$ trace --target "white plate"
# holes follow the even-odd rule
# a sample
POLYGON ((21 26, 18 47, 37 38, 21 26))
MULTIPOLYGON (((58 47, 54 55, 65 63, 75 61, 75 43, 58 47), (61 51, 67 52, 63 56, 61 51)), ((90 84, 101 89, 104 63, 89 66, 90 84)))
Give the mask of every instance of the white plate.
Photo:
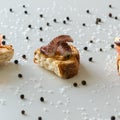
POLYGON ((40 0, 33 1, 27 0, 26 1, 20 0, 13 0, 11 1, 5 0, 0 2, 0 29, 1 33, 6 35, 6 40, 5 40, 7 44, 12 44, 15 50, 15 54, 13 58, 9 64, 1 65, 0 68, 0 120, 37 120, 39 115, 45 120, 109 120, 113 114, 117 119, 120 119, 120 92, 120 79, 117 72, 116 67, 116 50, 110 47, 114 42, 114 37, 119 36, 120 28, 120 21, 113 19, 116 15, 120 20, 120 9, 119 0, 114 1, 114 0, 107 1, 103 0, 91 0, 93 1, 85 0, 75 0, 73 1, 69 0, 63 1, 65 0, 40 0), (73 44, 77 47, 80 52, 81 58, 81 63, 79 73, 74 77, 68 80, 64 80, 58 77, 54 74, 38 66, 33 63, 33 54, 35 50, 41 46, 46 44, 55 37, 62 34, 69 34, 74 40, 73 44), (101 18, 103 22, 98 25, 95 24, 96 18, 101 18), (70 21, 67 21, 67 24, 63 24, 63 20, 66 20, 67 15, 70 17, 70 21), (87 84, 86 86, 81 85, 81 80, 86 80, 87 84), (21 100, 20 97, 21 93, 25 95, 25 100, 21 100), (15 66, 14 61, 15 59, 19 60, 19 64, 15 66), (75 88, 73 85, 74 82, 78 82, 79 86, 75 88), (44 97, 45 101, 44 103, 40 102, 40 97, 44 97), (20 110, 25 110, 27 115, 22 115, 20 110), (22 59, 22 54, 26 54, 27 60, 22 59), (93 57, 93 61, 92 63, 88 61, 89 57, 93 57), (18 73, 22 73, 23 78, 18 78, 18 73), (109 12, 113 14, 113 18, 110 18, 108 16, 109 12), (57 18, 58 23, 54 23, 52 19, 57 18), (83 49, 86 45, 88 47, 88 51, 84 51, 83 49), (46 22, 50 22, 50 27, 46 26, 46 22), (32 29, 27 28, 30 23, 32 25, 32 29), (86 13, 87 8, 90 10, 90 14, 86 13), (43 27, 43 31, 39 31, 39 27, 43 27), (27 15, 23 12, 26 10, 29 11, 27 15), (114 7, 108 8, 110 3, 114 7), (43 18, 38 17, 41 14, 43 14, 43 18), (43 42, 38 41, 41 38, 43 38, 43 42), (8 11, 12 7, 13 12, 8 11), (81 26, 84 22, 87 26, 81 26), (26 40, 26 36, 29 36, 29 40, 26 40), (102 47, 103 52, 98 51, 102 47), (93 43, 90 43, 90 40, 93 40, 93 43), (26 7, 22 8, 24 4, 26 7))

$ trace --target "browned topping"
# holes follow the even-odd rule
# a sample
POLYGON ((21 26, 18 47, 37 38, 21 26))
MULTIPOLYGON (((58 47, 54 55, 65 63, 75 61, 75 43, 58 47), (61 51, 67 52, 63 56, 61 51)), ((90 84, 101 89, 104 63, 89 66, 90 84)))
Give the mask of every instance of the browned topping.
POLYGON ((56 52, 59 52, 62 56, 63 54, 66 55, 66 53, 70 53, 71 55, 71 50, 70 46, 65 42, 73 42, 73 39, 68 35, 62 35, 60 36, 59 36, 55 38, 46 46, 42 46, 40 49, 40 51, 44 54, 48 56, 54 56, 56 52))

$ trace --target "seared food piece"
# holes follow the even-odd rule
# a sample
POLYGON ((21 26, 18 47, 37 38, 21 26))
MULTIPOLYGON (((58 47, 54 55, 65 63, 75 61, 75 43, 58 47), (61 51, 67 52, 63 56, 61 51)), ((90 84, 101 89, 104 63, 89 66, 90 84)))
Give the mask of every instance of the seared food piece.
POLYGON ((11 60, 14 54, 14 50, 12 46, 13 45, 2 45, 2 40, 3 36, 1 34, 0 36, 0 63, 3 63, 11 60))
POLYGON ((77 48, 72 45, 71 45, 66 42, 73 42, 73 39, 68 35, 63 35, 59 36, 53 39, 48 45, 44 46, 41 47, 36 50, 35 49, 34 56, 34 63, 38 64, 48 70, 52 71, 60 77, 65 78, 70 78, 74 76, 78 73, 80 61, 79 50, 78 52, 77 48))

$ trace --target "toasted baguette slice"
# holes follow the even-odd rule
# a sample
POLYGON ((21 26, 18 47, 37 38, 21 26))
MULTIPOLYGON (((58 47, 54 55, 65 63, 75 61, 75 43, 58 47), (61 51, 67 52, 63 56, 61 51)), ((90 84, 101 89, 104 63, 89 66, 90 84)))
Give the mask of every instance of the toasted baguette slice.
POLYGON ((3 63, 11 60, 13 56, 14 52, 14 50, 12 46, 13 45, 4 45, 0 46, 0 63, 3 63))
POLYGON ((61 55, 56 55, 52 57, 49 57, 40 52, 40 49, 37 49, 34 53, 34 63, 38 64, 48 70, 52 71, 57 75, 62 78, 66 78, 67 79, 72 77, 76 75, 78 72, 80 62, 80 58, 78 50, 74 46, 70 45, 70 46, 72 50, 72 54, 71 56, 67 56, 65 57, 61 55))
POLYGON ((117 67, 118 73, 120 76, 120 55, 117 55, 117 67))

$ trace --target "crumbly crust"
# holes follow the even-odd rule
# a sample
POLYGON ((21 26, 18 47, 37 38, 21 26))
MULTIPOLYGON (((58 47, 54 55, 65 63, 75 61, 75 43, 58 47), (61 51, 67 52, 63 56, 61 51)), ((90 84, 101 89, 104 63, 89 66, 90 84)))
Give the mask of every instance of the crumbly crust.
POLYGON ((62 78, 66 78, 67 79, 72 77, 76 75, 78 72, 80 61, 79 51, 74 46, 70 45, 70 46, 72 50, 72 54, 71 56, 67 56, 65 57, 61 55, 57 54, 55 56, 51 57, 49 57, 45 55, 40 52, 40 49, 37 49, 34 53, 34 63, 38 64, 42 67, 43 67, 48 70, 52 71, 60 77, 62 78))
POLYGON ((14 49, 13 49, 12 45, 2 45, 4 46, 0 46, 0 63, 7 62, 5 61, 10 61, 12 58, 14 53, 14 49))

